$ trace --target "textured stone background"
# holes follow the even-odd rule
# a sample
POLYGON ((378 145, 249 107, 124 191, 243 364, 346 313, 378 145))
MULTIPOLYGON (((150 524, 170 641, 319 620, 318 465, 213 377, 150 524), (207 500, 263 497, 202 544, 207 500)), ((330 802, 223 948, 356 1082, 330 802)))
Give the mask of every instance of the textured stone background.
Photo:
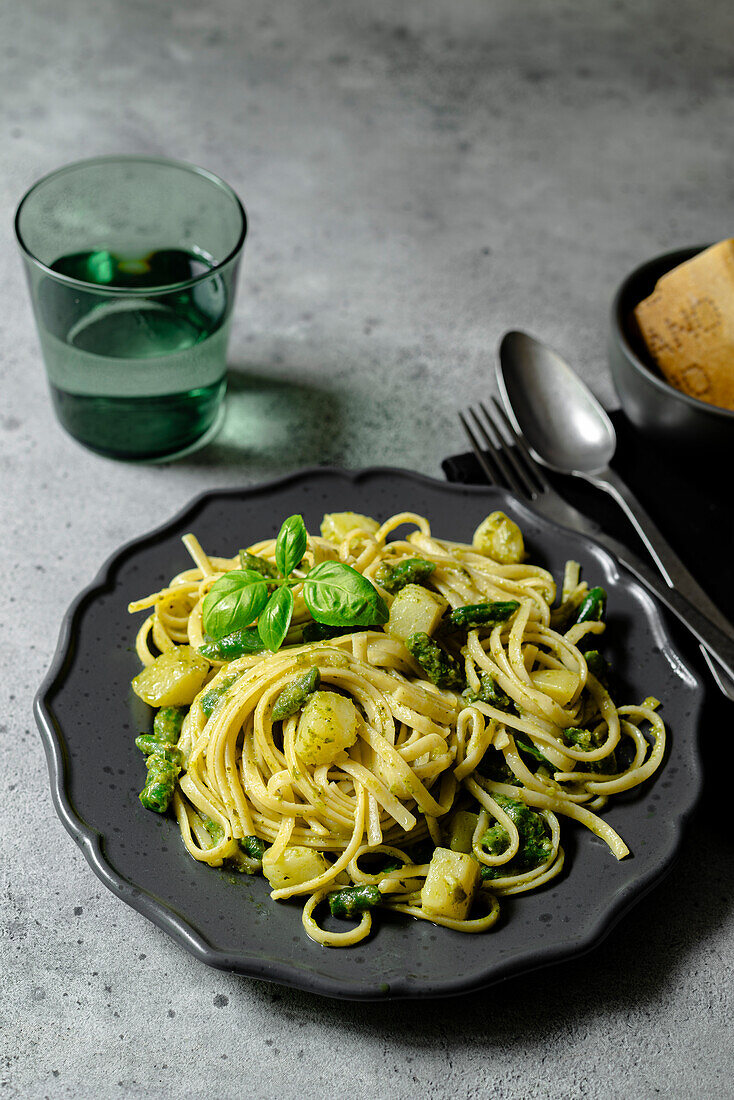
POLYGON ((491 389, 494 348, 506 327, 526 327, 564 351, 605 401, 614 401, 603 356, 610 295, 628 269, 655 252, 732 234, 734 109, 734 16, 728 0, 445 0, 441 2, 200 0, 27 0, 0 9, 1 282, 0 373, 1 552, 6 574, 6 627, 2 634, 0 1013, 0 1096, 210 1098, 237 1096, 554 1097, 733 1096, 731 1040, 731 851, 719 837, 720 819, 704 804, 673 875, 586 958, 453 1003, 342 1005, 206 969, 101 886, 54 815, 30 699, 49 663, 63 610, 118 543, 159 523, 203 488, 248 483, 312 462, 404 464, 438 476, 442 457, 463 447, 455 408, 491 389), (116 151, 163 153, 203 164, 230 180, 249 208, 250 230, 231 346, 231 392, 225 424, 216 442, 175 465, 136 467, 106 461, 76 446, 54 423, 11 227, 11 210, 26 187, 45 171, 82 156, 116 151))

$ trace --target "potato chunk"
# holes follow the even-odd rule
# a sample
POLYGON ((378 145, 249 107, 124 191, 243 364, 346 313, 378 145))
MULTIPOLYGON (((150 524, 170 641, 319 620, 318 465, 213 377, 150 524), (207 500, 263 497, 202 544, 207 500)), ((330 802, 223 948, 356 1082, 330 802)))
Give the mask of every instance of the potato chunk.
POLYGON ((352 530, 361 530, 368 534, 373 534, 379 529, 380 524, 372 518, 355 512, 336 512, 325 514, 320 527, 322 537, 337 544, 342 542, 352 530))
POLYGON ((276 860, 271 857, 272 848, 265 851, 262 861, 262 872, 274 889, 288 888, 317 878, 327 870, 327 863, 322 853, 303 846, 288 846, 276 860))
POLYGON ((542 669, 530 673, 530 678, 535 687, 562 706, 570 702, 576 692, 579 682, 578 674, 565 669, 542 669))
POLYGON ((421 892, 421 904, 427 915, 463 921, 468 915, 480 876, 479 863, 468 854, 457 852, 444 848, 436 848, 430 863, 427 877, 421 892))
POLYGON ((525 556, 524 543, 522 533, 518 525, 501 511, 495 511, 485 518, 474 533, 472 543, 474 549, 501 564, 515 564, 521 562, 525 556))
POLYGON ((396 596, 390 609, 389 619, 385 629, 390 636, 404 641, 413 634, 420 633, 431 635, 438 625, 449 603, 441 596, 417 584, 407 584, 396 596))
POLYGON ((310 695, 303 708, 296 732, 295 743, 296 754, 304 763, 315 766, 331 763, 340 753, 354 744, 358 735, 359 713, 351 700, 333 692, 317 691, 310 695))
POLYGON ((132 681, 133 691, 148 704, 157 707, 187 705, 191 703, 202 688, 210 667, 209 662, 192 647, 187 645, 181 645, 167 650, 155 659, 152 664, 143 669, 132 681))

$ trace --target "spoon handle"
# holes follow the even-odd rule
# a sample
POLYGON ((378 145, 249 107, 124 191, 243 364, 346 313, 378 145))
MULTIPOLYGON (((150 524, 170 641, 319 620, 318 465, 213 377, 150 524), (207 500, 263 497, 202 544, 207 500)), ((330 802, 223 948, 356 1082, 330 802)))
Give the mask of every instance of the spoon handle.
POLYGON ((725 634, 714 624, 694 605, 690 603, 673 587, 666 586, 655 573, 637 558, 629 554, 625 546, 604 534, 594 537, 615 554, 618 561, 637 577, 689 630, 699 642, 706 652, 712 656, 729 679, 734 683, 734 642, 729 635, 725 634))
MULTIPOLYGON (((651 555, 661 573, 671 588, 679 592, 711 622, 728 637, 734 639, 734 628, 687 569, 624 481, 610 467, 592 475, 582 474, 588 482, 608 493, 624 511, 651 555)), ((734 678, 723 674, 719 663, 712 660, 714 652, 702 644, 702 653, 717 684, 724 694, 734 701, 734 678)))
POLYGON ((582 532, 595 540, 608 551, 675 615, 699 642, 703 651, 721 671, 721 677, 716 675, 717 682, 726 696, 734 699, 734 690, 729 684, 734 685, 734 640, 729 633, 724 633, 702 613, 698 607, 691 603, 665 581, 646 563, 619 541, 600 529, 597 524, 570 504, 555 490, 548 486, 546 490, 538 495, 530 505, 547 518, 574 531, 582 532), (723 678, 726 684, 718 683, 723 678))
POLYGON ((608 468, 592 475, 583 475, 589 482, 610 495, 624 511, 670 586, 674 588, 699 610, 724 633, 734 640, 734 628, 694 578, 626 484, 613 470, 608 468))

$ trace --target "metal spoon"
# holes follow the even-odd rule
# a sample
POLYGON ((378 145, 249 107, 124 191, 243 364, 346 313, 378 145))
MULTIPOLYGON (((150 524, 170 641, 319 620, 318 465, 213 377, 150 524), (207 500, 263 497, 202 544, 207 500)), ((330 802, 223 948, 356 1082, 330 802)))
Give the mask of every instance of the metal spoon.
MULTIPOLYGON (((609 466, 617 445, 615 429, 605 411, 588 388, 561 357, 545 345, 523 332, 513 331, 506 334, 500 347, 499 387, 516 425, 539 461, 552 470, 579 477, 610 495, 623 510, 635 528, 667 583, 692 603, 730 638, 734 639, 734 628, 694 579, 626 484, 609 466)), ((703 645, 702 652, 718 686, 727 697, 734 700, 734 683, 725 676, 703 645)))

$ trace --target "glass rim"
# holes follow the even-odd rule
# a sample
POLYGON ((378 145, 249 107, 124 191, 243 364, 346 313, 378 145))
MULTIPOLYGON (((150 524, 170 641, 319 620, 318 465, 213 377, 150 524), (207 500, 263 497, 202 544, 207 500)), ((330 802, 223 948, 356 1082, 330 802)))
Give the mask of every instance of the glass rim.
POLYGON ((100 294, 112 296, 145 295, 188 288, 208 279, 236 259, 241 252, 246 239, 248 224, 245 208, 236 192, 224 179, 205 168, 188 162, 172 158, 139 154, 110 154, 87 158, 83 158, 57 168, 36 180, 20 199, 13 220, 14 231, 17 244, 24 257, 51 278, 69 286, 86 288, 100 294), (134 162, 164 165, 185 170, 207 180, 232 198, 241 218, 241 230, 236 244, 224 258, 205 271, 183 281, 143 287, 113 287, 78 279, 56 271, 40 260, 29 248, 23 238, 20 227, 21 213, 26 203, 39 187, 51 179, 82 167, 105 164, 112 162, 134 162))

